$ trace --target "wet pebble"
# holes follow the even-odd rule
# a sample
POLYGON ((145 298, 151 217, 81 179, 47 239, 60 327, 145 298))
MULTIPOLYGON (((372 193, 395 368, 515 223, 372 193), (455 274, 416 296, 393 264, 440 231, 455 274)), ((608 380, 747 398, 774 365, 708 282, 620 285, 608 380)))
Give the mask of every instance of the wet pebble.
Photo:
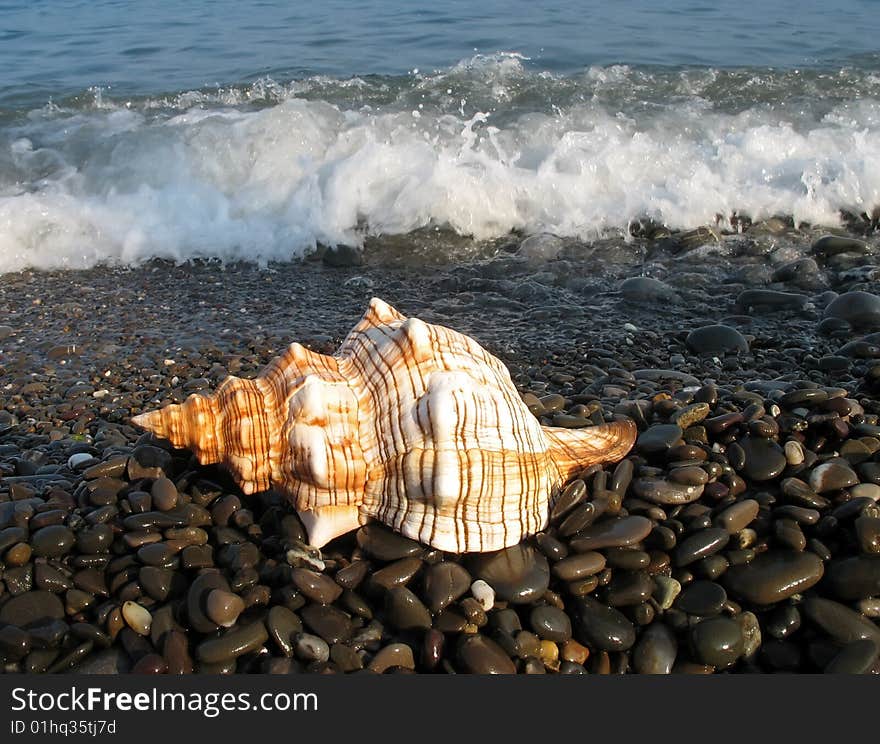
POLYGON ((730 567, 724 575, 723 582, 727 589, 736 596, 759 605, 769 605, 805 591, 813 586, 822 578, 824 567, 820 558, 809 552, 796 552, 788 550, 773 550, 759 555, 748 563, 730 567))
POLYGON ((550 572, 549 565, 545 556, 538 552, 529 543, 521 543, 516 546, 492 553, 476 554, 470 558, 468 565, 471 575, 483 580, 493 588, 498 598, 505 601, 527 604, 542 596, 549 586, 550 572))

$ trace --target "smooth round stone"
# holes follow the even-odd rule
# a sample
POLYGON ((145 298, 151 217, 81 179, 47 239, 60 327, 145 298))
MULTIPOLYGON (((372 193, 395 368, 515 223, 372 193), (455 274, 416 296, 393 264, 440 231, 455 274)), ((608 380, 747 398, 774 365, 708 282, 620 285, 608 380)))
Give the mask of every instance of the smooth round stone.
POLYGON ((614 571, 612 575, 612 579, 605 598, 607 603, 613 607, 626 607, 640 604, 646 601, 651 596, 654 586, 652 579, 646 571, 614 571))
POLYGON ((230 627, 236 623, 238 617, 245 608, 245 604, 241 597, 236 594, 220 589, 214 589, 208 593, 205 604, 206 614, 211 621, 222 627, 230 627))
POLYGON ((569 550, 566 544, 554 536, 547 533, 539 533, 536 537, 536 543, 543 554, 552 562, 560 561, 568 556, 569 550))
POLYGON ((471 594, 478 602, 484 611, 487 612, 493 608, 495 603, 495 593, 491 586, 481 579, 477 579, 471 586, 471 594))
POLYGON ((20 542, 15 544, 7 550, 3 560, 8 567, 18 567, 23 566, 29 562, 32 556, 32 551, 31 546, 24 542, 20 542))
POLYGON ((745 611, 738 614, 735 619, 740 628, 743 641, 743 658, 749 660, 753 658, 760 648, 762 643, 761 627, 757 617, 753 612, 745 611))
POLYGON ((369 569, 369 562, 362 560, 355 560, 347 566, 337 571, 334 577, 334 581, 345 589, 353 590, 358 587, 366 576, 369 569))
POLYGON ((809 485, 817 494, 849 487, 858 484, 859 480, 855 472, 849 467, 838 462, 827 462, 819 465, 812 470, 809 477, 809 485))
POLYGON ((813 586, 821 579, 824 572, 824 566, 820 558, 811 552, 799 552, 787 550, 774 550, 760 554, 748 563, 729 567, 723 580, 728 591, 741 598, 759 605, 769 605, 802 592, 813 586))
POLYGON ((697 465, 688 465, 674 468, 669 474, 670 480, 676 483, 691 486, 703 486, 708 482, 709 476, 707 472, 704 468, 697 465))
POLYGON ((126 674, 131 671, 131 663, 123 648, 109 648, 90 655, 72 671, 76 674, 88 674, 107 675, 126 674))
POLYGON ((219 637, 206 640, 199 644, 196 650, 196 655, 200 662, 212 664, 223 662, 257 650, 268 640, 268 634, 264 624, 260 622, 255 622, 250 624, 239 626, 219 637))
POLYGON ((810 251, 813 255, 832 256, 843 252, 864 253, 867 251, 867 244, 863 241, 857 239, 844 236, 830 235, 826 235, 817 239, 811 244, 810 251))
POLYGON ((576 581, 597 574, 605 568, 606 558, 600 553, 593 550, 570 556, 559 561, 552 566, 551 570, 554 575, 564 581, 576 581))
POLYGON ((586 528, 580 532, 570 542, 571 548, 580 553, 610 547, 620 547, 632 545, 640 542, 650 534, 653 524, 650 519, 642 516, 634 516, 620 517, 603 520, 586 528))
POLYGON ((813 596, 806 599, 803 604, 804 611, 811 621, 820 627, 834 639, 840 643, 848 644, 858 640, 868 639, 880 645, 880 627, 859 613, 840 603, 827 599, 813 596))
POLYGON ((473 674, 516 674, 516 668, 514 663, 497 643, 480 634, 462 636, 457 646, 456 653, 457 661, 465 672, 473 674))
POLYGON ((329 658, 330 652, 330 648, 327 642, 323 639, 317 636, 307 633, 301 633, 296 636, 294 644, 294 649, 297 657, 306 662, 326 662, 329 658))
POLYGON ((370 578, 369 583, 372 587, 378 587, 385 590, 398 586, 405 585, 421 570, 423 563, 420 558, 414 556, 397 560, 374 572, 370 578))
POLYGON ((543 596, 549 585, 550 573, 548 561, 545 556, 526 543, 521 543, 506 549, 492 553, 476 554, 469 560, 468 566, 472 575, 483 580, 494 589, 499 599, 514 603, 528 604, 543 596))
POLYGON ((291 580, 295 587, 305 596, 312 600, 321 604, 330 604, 339 598, 343 590, 333 579, 328 576, 306 568, 294 568, 291 573, 291 580))
POLYGON ((681 583, 676 579, 662 575, 653 576, 654 588, 653 596, 659 607, 664 611, 670 609, 682 589, 681 583))
POLYGON ((136 633, 141 636, 149 636, 152 620, 152 616, 150 612, 141 605, 133 601, 126 601, 122 607, 122 614, 125 621, 130 628, 136 633))
POLYGON ((787 460, 783 448, 773 440, 761 437, 746 436, 737 441, 745 454, 745 462, 741 472, 750 480, 759 481, 767 481, 776 477, 787 467, 787 460))
POLYGON ((73 588, 74 583, 68 574, 63 573, 59 570, 48 564, 44 563, 37 563, 34 569, 34 581, 37 587, 56 593, 60 593, 73 588))
POLYGON ((787 463, 792 466, 796 466, 802 464, 805 459, 805 454, 803 446, 798 441, 790 440, 785 443, 783 448, 787 463))
POLYGON ((18 661, 24 658, 30 650, 31 639, 27 631, 12 625, 6 625, 0 629, 0 655, 7 661, 18 661))
POLYGON ((76 544, 79 552, 85 554, 97 554, 109 552, 110 547, 113 541, 113 530, 111 526, 107 524, 98 524, 79 531, 76 535, 76 544))
POLYGON ((782 640, 790 636, 800 628, 801 624, 801 620, 800 613, 796 607, 792 605, 782 605, 771 612, 766 618, 765 623, 765 627, 769 635, 778 640, 782 640))
POLYGON ((52 620, 59 620, 65 618, 65 610, 62 601, 52 592, 40 590, 35 590, 22 593, 12 597, 0 607, 0 624, 8 624, 24 628, 30 625, 40 625, 52 620))
POLYGON ((321 637, 329 644, 345 642, 351 638, 353 628, 351 620, 347 614, 331 605, 309 604, 298 611, 303 622, 313 633, 321 637))
POLYGON ((714 518, 713 522, 717 527, 725 529, 731 535, 736 534, 746 527, 757 517, 760 507, 757 501, 750 499, 744 499, 728 507, 721 512, 714 518))
POLYGON ((177 506, 179 494, 177 488, 171 480, 165 477, 156 479, 151 488, 151 493, 153 506, 160 511, 167 511, 177 506))
POLYGON ((30 542, 33 552, 36 556, 54 558, 61 557, 67 554, 73 547, 75 543, 74 533, 67 527, 60 525, 51 525, 39 529, 31 535, 30 542))
POLYGON ((266 618, 266 625, 269 635, 275 643, 282 654, 288 658, 292 657, 294 649, 295 636, 302 631, 302 622, 294 612, 282 605, 274 605, 270 609, 266 618))
POLYGON ((710 406, 706 403, 700 403, 698 402, 684 407, 674 412, 670 418, 672 422, 684 430, 686 430, 704 420, 710 412, 710 406))
POLYGON ((587 494, 587 490, 585 482, 581 479, 575 479, 565 487, 553 505, 550 514, 550 519, 553 523, 558 518, 569 512, 583 500, 587 494))
POLYGON ((852 487, 849 492, 853 499, 862 498, 868 498, 876 502, 880 501, 880 485, 873 483, 861 483, 852 487))
POLYGON ((604 651, 625 651, 631 648, 636 641, 634 625, 619 611, 605 605, 590 596, 575 599, 573 603, 575 624, 574 629, 574 636, 580 642, 595 650, 604 651))
POLYGON ((825 318, 833 318, 846 321, 854 328, 867 329, 872 329, 880 327, 880 297, 864 291, 852 291, 841 294, 826 306, 823 314, 825 318))
POLYGON ((169 568, 174 564, 175 554, 174 550, 166 543, 162 542, 157 542, 144 545, 137 550, 137 557, 143 564, 164 568, 169 568))
POLYGON ((630 571, 635 571, 648 568, 651 564, 651 555, 645 551, 632 548, 607 548, 605 551, 606 559, 609 567, 614 568, 618 568, 630 571))
POLYGON ((833 560, 827 568, 825 583, 835 597, 843 601, 855 600, 867 597, 880 595, 880 555, 860 555, 846 558, 833 560))
POLYGON ((432 624, 431 615, 425 606, 411 590, 403 586, 397 586, 388 591, 385 596, 385 612, 389 622, 395 627, 401 630, 413 630, 430 628, 432 624))
POLYGON ((674 555, 676 565, 682 567, 713 554, 724 548, 728 543, 730 536, 726 529, 719 528, 708 528, 699 530, 685 538, 677 547, 674 555))
POLYGON ((572 633, 571 622, 567 614, 562 610, 554 606, 542 605, 533 608, 530 614, 530 624, 534 632, 539 638, 557 643, 564 643, 570 639, 572 633))
POLYGON ((694 352, 698 354, 711 353, 716 354, 748 352, 749 348, 747 340, 740 332, 729 326, 717 324, 704 326, 690 332, 686 338, 686 344, 694 352))
POLYGON ((620 285, 619 290, 622 296, 629 301, 655 303, 676 303, 680 301, 680 296, 671 286, 655 278, 642 276, 626 278, 620 285))
POLYGON ((360 528, 357 533, 357 543, 363 551, 382 561, 392 561, 411 556, 420 555, 423 551, 423 547, 417 542, 392 531, 377 523, 370 523, 360 528))
POLYGON ((880 518, 863 515, 856 519, 854 524, 857 539, 862 552, 868 554, 876 554, 880 553, 880 518))
POLYGON ((696 580, 685 586, 675 601, 675 607, 689 615, 702 616, 712 616, 720 613, 724 604, 727 600, 727 594, 722 586, 712 581, 696 580))
MULTIPOLYGON (((167 599, 172 591, 172 587, 175 586, 175 573, 169 569, 165 569, 152 566, 144 566, 138 572, 138 582, 146 594, 150 597, 158 601, 163 601, 167 599)), ((181 581, 183 577, 178 577, 181 581)))
POLYGON ((690 643, 697 660, 720 669, 724 669, 734 664, 743 653, 743 640, 739 624, 735 620, 725 617, 713 617, 702 621, 691 628, 690 635, 690 643))
POLYGON ((635 447, 637 451, 646 454, 661 454, 667 451, 681 439, 683 432, 680 426, 673 424, 658 424, 650 427, 638 436, 635 447))
POLYGON ((220 573, 210 572, 196 576, 189 588, 186 601, 187 618, 191 627, 201 633, 212 633, 218 629, 218 625, 208 618, 206 612, 206 602, 208 594, 215 589, 221 589, 228 592, 230 588, 226 579, 220 573))
MULTIPOLYGON (((659 504, 672 505, 685 504, 697 500, 702 494, 704 489, 703 484, 687 485, 660 477, 647 476, 636 478, 632 483, 632 489, 637 497, 659 504)), ((705 471, 699 470, 705 475, 705 471)))
POLYGON ((429 566, 425 571, 423 579, 424 583, 423 593, 429 609, 436 614, 465 594, 468 590, 472 582, 470 574, 457 562, 445 561, 429 566))
POLYGON ((415 662, 413 652, 411 647, 404 643, 397 642, 389 644, 381 649, 374 655, 367 668, 374 672, 380 674, 384 673, 387 669, 394 667, 400 667, 408 669, 415 669, 415 662))
POLYGON ((638 674, 670 674, 674 665, 678 650, 678 646, 674 633, 665 625, 659 622, 650 625, 643 631, 633 651, 633 667, 638 674))
POLYGON ((863 639, 847 644, 829 663, 823 672, 831 674, 868 674, 878 659, 878 644, 871 640, 863 639))

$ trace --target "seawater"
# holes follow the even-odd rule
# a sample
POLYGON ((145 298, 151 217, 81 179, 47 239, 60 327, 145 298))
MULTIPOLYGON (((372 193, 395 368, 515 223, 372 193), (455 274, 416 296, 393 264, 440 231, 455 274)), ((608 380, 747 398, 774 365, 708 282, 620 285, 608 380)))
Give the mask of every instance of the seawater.
POLYGON ((812 224, 839 225, 840 211, 869 212, 880 203, 880 3, 869 1, 724 4, 689 2, 463 2, 443 0, 429 4, 333 0, 312 8, 281 2, 89 2, 0 1, 0 271, 138 263, 153 257, 267 261, 302 257, 321 244, 362 244, 371 237, 449 231, 481 241, 518 233, 551 233, 588 240, 610 234, 626 235, 631 220, 648 218, 679 229, 728 220, 737 212, 757 219, 781 213, 812 224))

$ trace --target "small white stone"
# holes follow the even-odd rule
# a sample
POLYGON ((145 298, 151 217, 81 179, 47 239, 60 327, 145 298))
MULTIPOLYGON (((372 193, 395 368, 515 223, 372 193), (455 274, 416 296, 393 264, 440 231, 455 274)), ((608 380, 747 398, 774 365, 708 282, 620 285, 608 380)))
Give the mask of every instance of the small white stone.
POLYGON ((789 465, 799 465, 803 463, 805 455, 802 445, 798 442, 794 440, 788 440, 784 446, 784 450, 786 459, 789 465))
POLYGON ((495 591, 488 583, 481 579, 477 579, 471 586, 471 593, 475 599, 479 602, 483 609, 487 612, 493 608, 495 601, 495 591))
POLYGON ((82 452, 84 453, 76 453, 70 456, 67 463, 67 467, 73 471, 83 464, 94 459, 92 455, 82 452))
POLYGON ((138 634, 144 636, 149 636, 152 620, 152 616, 148 610, 134 601, 127 601, 123 604, 122 613, 124 619, 131 629, 138 634))
POLYGON ((867 497, 876 502, 880 501, 880 485, 872 483, 859 483, 848 490, 852 499, 867 497))

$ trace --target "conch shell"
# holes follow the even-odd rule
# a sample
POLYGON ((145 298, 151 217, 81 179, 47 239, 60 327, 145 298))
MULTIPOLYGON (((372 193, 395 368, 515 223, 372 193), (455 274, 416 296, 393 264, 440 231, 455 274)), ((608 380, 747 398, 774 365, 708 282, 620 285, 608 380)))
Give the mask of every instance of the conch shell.
POLYGON ((212 395, 193 394, 185 402, 134 417, 133 422, 180 447, 190 448, 201 463, 224 463, 246 495, 274 487, 285 494, 303 518, 311 543, 317 547, 373 518, 414 539, 449 552, 491 551, 510 546, 546 527, 551 503, 567 480, 590 464, 619 460, 630 450, 636 435, 635 425, 627 420, 579 429, 542 427, 519 396, 505 365, 465 334, 405 316, 376 298, 333 356, 314 353, 296 342, 252 379, 226 378, 212 395))

